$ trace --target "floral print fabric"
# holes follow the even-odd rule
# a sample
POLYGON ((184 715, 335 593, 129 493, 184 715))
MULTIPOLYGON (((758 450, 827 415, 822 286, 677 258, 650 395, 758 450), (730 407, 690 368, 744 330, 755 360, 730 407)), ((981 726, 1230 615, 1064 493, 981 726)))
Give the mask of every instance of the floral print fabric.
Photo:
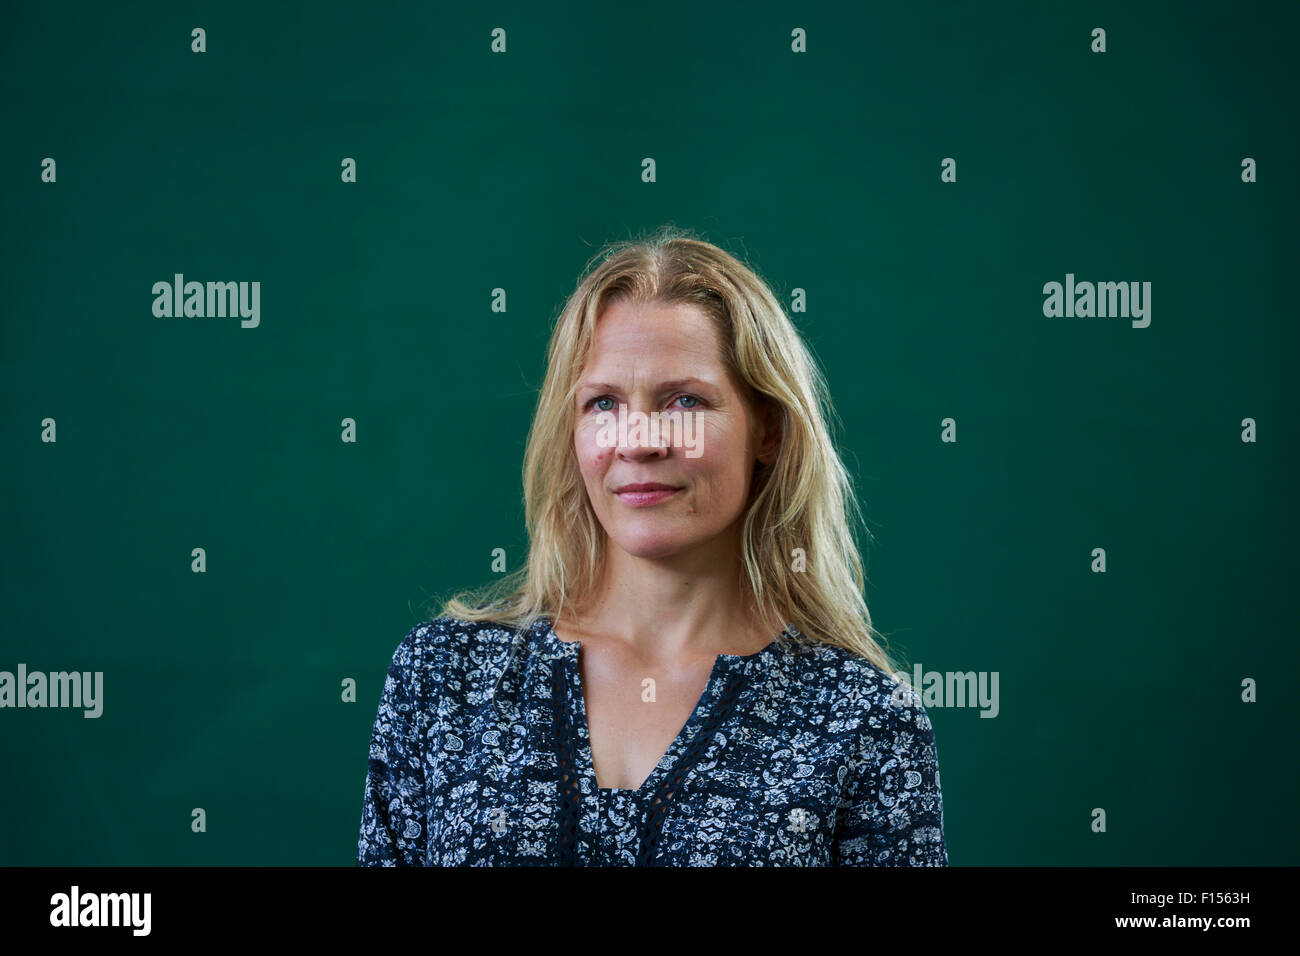
POLYGON ((559 640, 545 616, 522 632, 500 624, 442 617, 412 628, 392 655, 371 737, 357 855, 357 865, 506 866, 947 866, 936 743, 929 718, 916 696, 869 662, 843 649, 808 639, 791 628, 753 656, 719 655, 695 711, 639 790, 600 789, 593 768, 576 643, 559 640))

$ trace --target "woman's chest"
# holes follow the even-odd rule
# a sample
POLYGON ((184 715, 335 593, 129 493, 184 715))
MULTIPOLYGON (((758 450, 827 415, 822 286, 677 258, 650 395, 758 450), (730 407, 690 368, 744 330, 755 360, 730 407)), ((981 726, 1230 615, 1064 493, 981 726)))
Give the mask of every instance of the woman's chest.
MULTIPOLYGON (((845 773, 844 757, 832 743, 787 721, 758 719, 742 699, 718 721, 699 720, 653 770, 660 785, 615 795, 601 790, 592 767, 592 743, 576 724, 581 710, 568 710, 562 681, 536 680, 501 687, 474 705, 450 708, 433 721, 423 742, 430 858, 432 865, 828 865, 831 861, 845 773)), ((677 715, 668 714, 638 753, 663 744, 677 715)))
POLYGON ((704 698, 713 669, 713 659, 664 668, 623 660, 603 659, 594 654, 580 661, 580 682, 568 701, 580 740, 589 750, 598 787, 634 791, 641 789, 681 735, 696 711, 708 705, 704 698))

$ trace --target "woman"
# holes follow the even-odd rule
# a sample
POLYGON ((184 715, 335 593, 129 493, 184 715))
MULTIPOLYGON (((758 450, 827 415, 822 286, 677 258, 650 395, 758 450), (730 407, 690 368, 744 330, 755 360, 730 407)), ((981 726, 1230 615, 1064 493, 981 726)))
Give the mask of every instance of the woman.
POLYGON ((831 443, 823 411, 826 385, 772 291, 740 261, 713 245, 666 230, 647 241, 617 243, 587 272, 558 319, 524 459, 528 563, 493 590, 445 602, 440 616, 411 630, 394 653, 374 726, 358 850, 358 865, 890 865, 947 865, 936 749, 928 715, 878 641, 862 596, 862 569, 848 521, 856 512, 848 476, 831 443), (657 435, 643 426, 652 417, 663 426, 657 435))

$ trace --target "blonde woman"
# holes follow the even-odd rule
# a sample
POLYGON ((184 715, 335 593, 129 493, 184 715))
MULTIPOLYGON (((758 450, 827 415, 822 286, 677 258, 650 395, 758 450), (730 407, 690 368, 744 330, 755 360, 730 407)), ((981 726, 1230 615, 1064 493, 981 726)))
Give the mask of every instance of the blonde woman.
POLYGON ((671 229, 647 239, 616 243, 593 261, 557 320, 525 456, 523 473, 530 548, 527 563, 493 589, 448 600, 437 618, 411 629, 392 656, 372 736, 357 858, 358 865, 734 866, 947 866, 937 751, 929 717, 878 639, 862 596, 863 576, 849 521, 858 517, 850 481, 829 437, 824 379, 773 293, 751 270, 724 250, 671 229))

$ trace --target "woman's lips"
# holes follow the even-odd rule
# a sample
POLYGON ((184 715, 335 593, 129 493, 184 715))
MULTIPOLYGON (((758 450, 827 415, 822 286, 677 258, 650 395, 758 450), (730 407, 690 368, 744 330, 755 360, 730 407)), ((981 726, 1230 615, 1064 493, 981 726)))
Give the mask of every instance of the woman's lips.
POLYGON ((663 489, 648 491, 628 491, 616 494, 618 498, 624 503, 632 507, 642 507, 656 504, 677 494, 682 489, 663 489))

